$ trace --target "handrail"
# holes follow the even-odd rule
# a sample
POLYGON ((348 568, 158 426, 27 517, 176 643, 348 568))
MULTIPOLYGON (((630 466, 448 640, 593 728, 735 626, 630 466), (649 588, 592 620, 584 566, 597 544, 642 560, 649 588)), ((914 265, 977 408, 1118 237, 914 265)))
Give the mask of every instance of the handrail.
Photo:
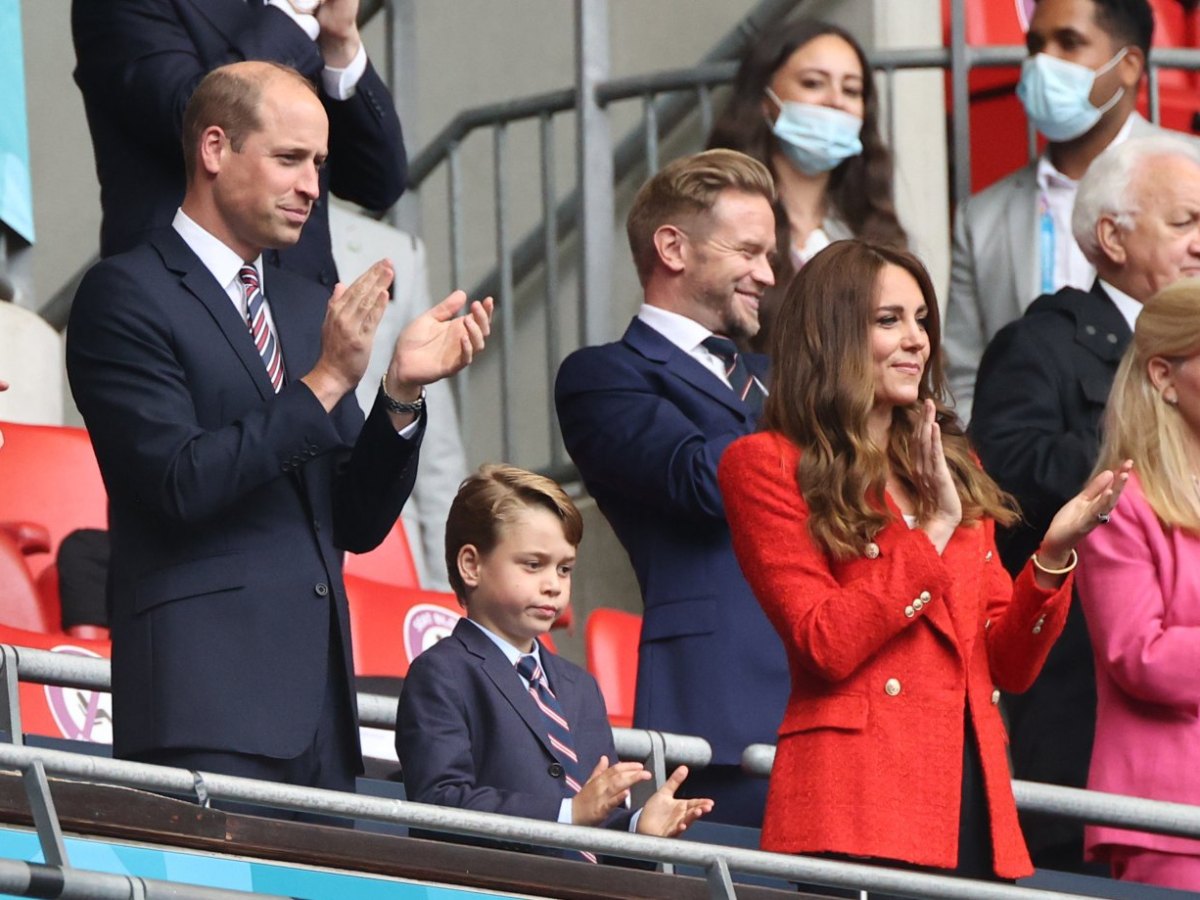
MULTIPOLYGON (((111 690, 111 664, 108 660, 11 645, 0 645, 0 664, 12 654, 19 680, 106 692, 111 690)), ((622 759, 639 760, 661 759, 662 767, 685 765, 695 769, 711 764, 712 750, 708 742, 700 737, 628 728, 613 728, 613 737, 618 754, 622 759)), ((359 725, 393 730, 396 724, 397 702, 394 697, 358 692, 359 725)))
POLYGON ((273 900, 288 900, 283 896, 208 887, 128 875, 122 875, 72 867, 62 867, 0 858, 0 891, 6 895, 41 897, 53 896, 65 900, 127 900, 136 896, 149 900, 273 900), (53 886, 54 894, 45 893, 48 886, 53 886))
MULTIPOLYGON (((1012 786, 1018 809, 1097 824, 1183 837, 1200 838, 1200 806, 1109 793, 1013 779, 1012 786)), ((743 772, 760 777, 770 776, 776 749, 774 745, 754 744, 744 749, 742 761, 743 772)))
MULTIPOLYGON (((271 807, 386 822, 425 829, 594 852, 661 863, 692 865, 713 873, 736 871, 795 881, 904 893, 934 898, 960 898, 964 896, 989 900, 1078 900, 1076 895, 837 861, 793 856, 542 821, 249 779, 43 749, 0 745, 0 766, 25 771, 39 761, 47 773, 97 782, 193 796, 199 779, 211 799, 245 802, 271 807)), ((733 896, 729 890, 713 890, 719 896, 733 896)))

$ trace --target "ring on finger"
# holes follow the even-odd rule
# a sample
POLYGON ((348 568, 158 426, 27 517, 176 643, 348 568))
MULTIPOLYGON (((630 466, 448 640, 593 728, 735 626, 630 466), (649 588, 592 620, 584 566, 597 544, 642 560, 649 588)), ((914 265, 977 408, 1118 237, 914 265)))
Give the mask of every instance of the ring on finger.
POLYGON ((1106 512, 1098 513, 1096 517, 1098 522, 1102 525, 1110 522, 1111 517, 1110 513, 1106 512))

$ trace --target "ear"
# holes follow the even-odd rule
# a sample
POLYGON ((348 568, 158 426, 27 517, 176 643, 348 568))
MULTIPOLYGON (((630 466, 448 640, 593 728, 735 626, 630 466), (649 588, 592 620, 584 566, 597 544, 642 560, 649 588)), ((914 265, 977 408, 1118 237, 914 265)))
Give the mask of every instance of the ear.
POLYGON ((1128 90, 1132 89, 1139 83, 1146 66, 1145 56, 1141 48, 1130 45, 1127 49, 1126 55, 1119 62, 1116 67, 1121 84, 1128 90))
POLYGON ((462 546, 458 553, 456 562, 459 574, 464 584, 470 588, 478 587, 479 581, 479 573, 482 556, 474 545, 468 544, 462 546))
POLYGON ((1174 366, 1167 360, 1160 356, 1153 356, 1147 362, 1147 373, 1151 382, 1164 401, 1170 404, 1176 403, 1178 399, 1174 385, 1174 366))
POLYGON ((1115 217, 1108 215, 1103 215, 1095 225, 1095 234, 1102 253, 1115 265, 1122 266, 1126 263, 1127 253, 1124 244, 1124 231, 1117 223, 1115 217))
POLYGON ((673 273, 678 274, 684 270, 687 258, 688 248, 688 240, 686 235, 677 227, 673 225, 662 225, 655 232, 653 238, 656 250, 660 263, 673 273))
POLYGON ((214 125, 208 127, 202 132, 200 137, 197 158, 197 170, 206 172, 211 175, 216 175, 220 170, 226 152, 231 148, 222 127, 214 125))

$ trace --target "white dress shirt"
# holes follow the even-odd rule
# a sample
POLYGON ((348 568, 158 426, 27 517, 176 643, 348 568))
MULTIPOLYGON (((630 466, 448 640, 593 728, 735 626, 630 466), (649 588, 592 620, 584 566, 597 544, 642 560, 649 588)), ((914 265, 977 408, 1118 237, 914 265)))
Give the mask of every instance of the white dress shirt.
MULTIPOLYGON (((322 72, 322 82, 326 94, 335 100, 346 100, 354 95, 357 84, 366 70, 367 58, 365 48, 360 42, 356 55, 347 67, 341 68, 326 66, 322 72)), ((316 41, 320 33, 320 25, 315 15, 299 13, 288 0, 265 0, 268 4, 277 8, 283 12, 305 31, 310 40, 316 41)))

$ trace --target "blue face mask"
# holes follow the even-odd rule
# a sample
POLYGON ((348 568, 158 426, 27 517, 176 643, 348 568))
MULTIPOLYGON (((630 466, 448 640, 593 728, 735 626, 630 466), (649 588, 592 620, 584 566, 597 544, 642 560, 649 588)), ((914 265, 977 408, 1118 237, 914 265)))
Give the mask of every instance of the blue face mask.
POLYGON ((1090 95, 1095 79, 1110 70, 1126 55, 1128 48, 1123 48, 1096 72, 1085 66, 1040 53, 1024 59, 1017 93, 1029 119, 1036 129, 1052 142, 1068 141, 1083 135, 1097 123, 1103 114, 1114 106, 1124 94, 1123 86, 1100 108, 1090 102, 1090 95))
POLYGON ((859 155, 863 150, 860 138, 862 120, 854 115, 835 108, 798 102, 783 102, 768 88, 765 92, 781 109, 772 127, 773 132, 779 140, 781 149, 790 162, 806 175, 817 175, 832 170, 846 159, 859 155))

